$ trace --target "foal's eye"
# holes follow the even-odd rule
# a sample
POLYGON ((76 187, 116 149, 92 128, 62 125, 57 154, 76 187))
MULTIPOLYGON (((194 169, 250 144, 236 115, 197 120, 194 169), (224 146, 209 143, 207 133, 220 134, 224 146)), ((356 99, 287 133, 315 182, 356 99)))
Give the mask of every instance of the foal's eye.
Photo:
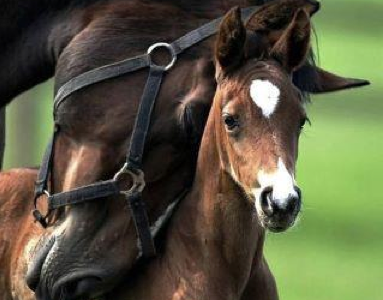
POLYGON ((230 130, 230 131, 235 129, 239 125, 238 122, 237 118, 234 117, 234 116, 227 114, 226 113, 223 117, 223 119, 227 129, 230 130))

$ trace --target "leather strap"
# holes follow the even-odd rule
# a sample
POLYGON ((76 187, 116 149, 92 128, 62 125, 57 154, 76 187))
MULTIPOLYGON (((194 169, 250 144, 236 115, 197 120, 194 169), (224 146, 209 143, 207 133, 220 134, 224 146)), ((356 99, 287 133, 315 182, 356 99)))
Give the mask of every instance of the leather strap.
POLYGON ((131 213, 132 214, 136 230, 138 237, 138 241, 139 255, 137 256, 142 256, 146 258, 150 258, 156 256, 156 250, 153 239, 151 234, 149 220, 147 214, 146 206, 142 198, 142 194, 140 193, 134 193, 127 197, 131 213))
MULTIPOLYGON (((134 171, 141 171, 145 143, 156 98, 160 89, 164 73, 164 70, 152 66, 150 69, 149 74, 140 103, 133 131, 127 156, 127 169, 134 171)), ((129 202, 132 215, 135 224, 141 251, 143 256, 147 258, 156 256, 156 251, 150 230, 150 225, 141 191, 140 191, 127 196, 129 202)))
MULTIPOLYGON (((192 31, 181 37, 172 43, 171 44, 175 50, 176 54, 180 54, 181 53, 192 46, 213 35, 217 32, 222 21, 224 17, 220 17, 192 31)), ((259 9, 259 6, 250 6, 252 7, 242 8, 241 11, 241 17, 243 22, 246 22, 249 17, 259 9)))
POLYGON ((45 151, 42 162, 40 168, 37 180, 35 183, 35 198, 41 196, 44 192, 48 190, 48 183, 49 175, 51 167, 53 160, 53 153, 55 141, 56 136, 59 129, 60 128, 56 125, 55 124, 54 131, 54 132, 50 141, 45 151))
POLYGON ((110 196, 120 194, 120 189, 117 181, 113 180, 108 180, 89 185, 68 191, 55 194, 48 197, 48 209, 52 210, 69 205, 73 205, 87 202, 92 201, 97 198, 101 198, 110 196))
POLYGON ((133 170, 137 169, 141 169, 142 165, 142 159, 144 151, 144 147, 146 140, 147 135, 149 128, 151 117, 156 99, 161 86, 162 79, 164 74, 163 70, 151 67, 149 74, 141 100, 133 131, 128 152, 127 157, 128 169, 133 170))
POLYGON ((58 91, 55 97, 54 104, 54 112, 56 112, 61 104, 67 97, 75 92, 93 84, 124 75, 125 74, 130 73, 149 66, 149 56, 146 54, 126 59, 115 63, 99 67, 89 71, 81 74, 73 78, 63 85, 58 91))

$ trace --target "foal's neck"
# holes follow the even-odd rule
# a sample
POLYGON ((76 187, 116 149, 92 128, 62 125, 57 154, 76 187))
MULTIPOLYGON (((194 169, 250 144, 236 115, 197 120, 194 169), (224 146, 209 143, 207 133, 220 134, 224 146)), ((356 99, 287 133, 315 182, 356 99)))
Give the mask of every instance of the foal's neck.
MULTIPOLYGON (((238 299, 242 292, 248 280, 252 265, 260 261, 263 241, 263 231, 260 227, 253 206, 245 197, 242 191, 229 175, 220 168, 220 163, 217 138, 211 113, 204 135, 199 153, 195 180, 192 191, 185 200, 177 213, 177 217, 171 229, 172 238, 168 248, 178 249, 178 256, 184 256, 184 260, 193 262, 193 266, 184 270, 186 276, 197 276, 205 287, 200 290, 197 299, 238 299)), ((200 288, 201 282, 195 285, 191 284, 190 289, 200 288)))

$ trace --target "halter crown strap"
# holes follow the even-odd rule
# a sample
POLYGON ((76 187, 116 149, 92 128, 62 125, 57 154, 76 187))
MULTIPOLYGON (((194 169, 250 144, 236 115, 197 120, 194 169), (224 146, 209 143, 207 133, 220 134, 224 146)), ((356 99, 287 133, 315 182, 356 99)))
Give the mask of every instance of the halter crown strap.
MULTIPOLYGON (((58 110, 59 106, 73 93, 96 83, 142 69, 146 67, 150 67, 148 78, 143 93, 137 115, 125 163, 123 167, 112 180, 103 181, 71 190, 51 195, 47 192, 49 175, 53 159, 53 151, 57 130, 56 130, 44 156, 35 190, 35 209, 33 213, 36 219, 45 227, 47 226, 46 218, 49 213, 55 209, 69 205, 73 205, 92 201, 96 199, 120 194, 124 195, 129 205, 138 236, 138 246, 143 257, 153 257, 156 253, 153 237, 159 228, 151 232, 150 223, 142 196, 142 192, 145 186, 144 175, 142 168, 142 162, 144 147, 150 124, 151 117, 164 74, 172 68, 177 59, 178 54, 216 33, 223 18, 221 17, 210 22, 188 33, 170 44, 166 43, 158 43, 151 46, 145 54, 100 67, 84 73, 70 80, 61 87, 56 94, 54 106, 54 113, 58 110), (151 54, 155 49, 162 47, 167 48, 172 58, 169 64, 164 66, 156 65, 151 59, 151 54), (48 212, 46 216, 42 215, 37 208, 37 201, 42 194, 48 194, 48 212), (127 173, 133 179, 133 185, 128 191, 121 187, 120 176, 127 173)), ((244 21, 259 8, 255 6, 242 9, 242 17, 244 21)), ((170 214, 174 209, 175 203, 171 205, 170 214)), ((157 222, 161 227, 163 222, 157 222)), ((174 202, 179 203, 179 199, 174 202)))

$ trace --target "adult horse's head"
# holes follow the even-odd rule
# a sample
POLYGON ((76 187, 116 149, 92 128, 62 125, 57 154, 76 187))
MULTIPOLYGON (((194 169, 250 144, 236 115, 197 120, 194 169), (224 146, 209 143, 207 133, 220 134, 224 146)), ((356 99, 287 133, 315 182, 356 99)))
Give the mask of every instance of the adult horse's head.
POLYGON ((222 167, 243 190, 250 201, 254 202, 259 220, 264 227, 274 232, 284 231, 293 225, 300 211, 302 194, 295 180, 295 167, 298 154, 298 140, 303 127, 307 119, 304 100, 299 89, 293 84, 293 73, 305 63, 310 49, 310 36, 311 30, 309 13, 303 9, 298 9, 289 23, 278 35, 278 39, 274 40, 270 35, 260 37, 263 33, 256 34, 247 32, 240 18, 240 11, 236 9, 231 11, 225 18, 221 26, 215 52, 217 66, 216 75, 218 83, 213 113, 217 114, 214 118, 222 167), (259 43, 263 38, 265 43, 259 43))
MULTIPOLYGON (((27 279, 28 284, 36 293, 37 299, 65 299, 92 298, 103 294, 117 284, 131 268, 138 254, 137 236, 128 203, 123 196, 99 197, 91 202, 68 206, 52 215, 46 237, 38 243, 30 264, 27 279)), ((53 193, 70 190, 102 180, 111 179, 125 162, 128 145, 147 75, 146 69, 95 84, 69 96, 56 112, 56 121, 60 128, 55 141, 51 189, 53 193)), ((166 75, 157 98, 146 142, 142 168, 145 173, 146 189, 142 192, 151 226, 163 215, 166 209, 190 184, 193 178, 198 143, 195 133, 189 135, 189 129, 184 126, 184 118, 188 120, 189 102, 194 98, 202 99, 199 116, 206 115, 215 90, 214 67, 211 60, 198 59, 200 47, 179 58, 175 67, 166 75)), ((72 78, 94 68, 145 53, 148 47, 159 40, 172 41, 194 27, 199 20, 169 4, 111 1, 110 5, 101 4, 78 12, 79 18, 67 25, 69 31, 80 25, 77 21, 85 22, 85 28, 76 35, 65 48, 55 47, 59 55, 56 71, 56 85, 59 87, 72 78), (180 27, 175 28, 173 18, 178 18, 180 27)), ((166 61, 167 53, 158 52, 158 58, 166 61)))

